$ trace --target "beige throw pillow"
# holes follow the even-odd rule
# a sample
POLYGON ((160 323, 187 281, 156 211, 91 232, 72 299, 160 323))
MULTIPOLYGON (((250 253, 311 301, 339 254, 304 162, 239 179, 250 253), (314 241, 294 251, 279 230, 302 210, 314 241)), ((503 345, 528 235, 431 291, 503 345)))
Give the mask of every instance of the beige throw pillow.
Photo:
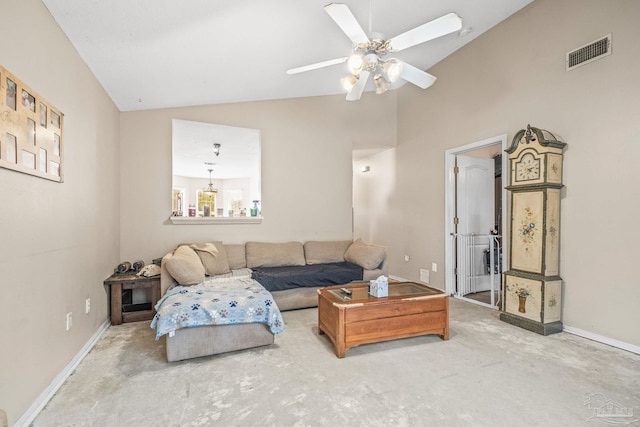
POLYGON ((247 267, 251 268, 260 267, 293 266, 300 265, 305 265, 304 249, 301 242, 275 243, 247 242, 245 246, 246 250, 246 255, 247 267))
POLYGON ((198 284, 204 281, 205 271, 203 264, 195 251, 188 246, 183 245, 177 248, 172 255, 165 256, 165 262, 167 270, 171 276, 175 279, 178 284, 186 286, 198 284))
POLYGON ((226 251, 222 243, 223 242, 215 241, 217 242, 200 243, 189 245, 198 255, 205 269, 205 273, 211 276, 229 273, 230 269, 226 251))
POLYGON ((360 239, 358 239, 350 245, 346 252, 344 257, 346 261, 356 264, 367 270, 372 270, 378 268, 383 261, 386 255, 385 247, 367 244, 360 239))
POLYGON ((349 239, 345 241, 308 241, 304 243, 304 252, 307 265, 344 262, 344 256, 346 251, 352 243, 349 239))
POLYGON ((226 251, 230 269, 233 270, 237 270, 242 269, 247 267, 246 261, 245 250, 245 244, 224 244, 225 251, 226 251))

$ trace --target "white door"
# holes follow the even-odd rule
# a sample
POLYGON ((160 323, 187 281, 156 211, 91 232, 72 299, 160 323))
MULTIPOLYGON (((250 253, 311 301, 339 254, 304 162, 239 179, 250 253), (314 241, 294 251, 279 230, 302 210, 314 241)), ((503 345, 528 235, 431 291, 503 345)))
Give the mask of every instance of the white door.
POLYGON ((495 227, 494 198, 495 185, 494 160, 490 159, 458 155, 456 159, 458 170, 456 178, 456 214, 458 218, 457 235, 457 295, 465 295, 469 293, 491 290, 491 276, 486 263, 486 254, 490 246, 490 230, 495 227))

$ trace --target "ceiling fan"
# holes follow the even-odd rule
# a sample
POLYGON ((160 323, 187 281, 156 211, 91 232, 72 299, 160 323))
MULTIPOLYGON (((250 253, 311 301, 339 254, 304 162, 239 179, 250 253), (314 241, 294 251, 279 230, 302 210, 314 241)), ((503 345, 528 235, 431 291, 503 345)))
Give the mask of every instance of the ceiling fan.
POLYGON ((378 94, 383 93, 389 89, 391 84, 401 78, 424 89, 432 85, 437 78, 409 64, 395 58, 383 59, 388 53, 397 52, 456 31, 462 29, 462 19, 454 13, 450 13, 387 40, 372 34, 372 39, 367 35, 351 12, 347 5, 338 3, 332 3, 325 6, 325 10, 353 43, 352 52, 350 56, 338 58, 295 68, 287 70, 287 74, 295 74, 347 62, 350 74, 340 80, 347 93, 346 100, 358 100, 361 96, 370 74, 374 74, 374 83, 378 94))

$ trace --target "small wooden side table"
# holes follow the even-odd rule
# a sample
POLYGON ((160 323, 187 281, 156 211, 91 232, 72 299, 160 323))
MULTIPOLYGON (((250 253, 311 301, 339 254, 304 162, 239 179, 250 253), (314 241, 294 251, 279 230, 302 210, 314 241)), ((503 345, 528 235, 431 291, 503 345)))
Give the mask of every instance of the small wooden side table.
POLYGON ((151 320, 156 313, 155 306, 160 298, 160 276, 148 277, 137 276, 136 274, 114 274, 105 280, 103 284, 111 286, 111 325, 119 325, 123 323, 133 322, 147 320, 151 320), (151 309, 145 310, 127 312, 123 312, 122 301, 122 291, 132 289, 142 289, 145 288, 151 288, 151 309))

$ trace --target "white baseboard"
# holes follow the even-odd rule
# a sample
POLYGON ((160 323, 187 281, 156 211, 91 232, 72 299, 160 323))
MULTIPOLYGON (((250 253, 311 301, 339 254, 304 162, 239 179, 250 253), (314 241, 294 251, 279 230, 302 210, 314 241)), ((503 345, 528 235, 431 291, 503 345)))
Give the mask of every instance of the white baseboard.
MULTIPOLYGON (((620 341, 607 337, 596 334, 591 332, 568 326, 563 326, 563 331, 581 337, 608 345, 637 354, 640 354, 640 347, 632 344, 620 341)), ((410 281, 400 277, 390 275, 389 278, 399 281, 410 281)), ((497 308, 486 304, 480 303, 480 305, 484 305, 490 308, 497 308)))
POLYGON ((625 342, 620 341, 593 333, 591 332, 568 326, 563 326, 563 331, 571 334, 575 335, 618 348, 631 352, 638 354, 640 354, 640 346, 633 345, 625 342))
POLYGON ((35 419, 40 412, 72 373, 97 342, 110 325, 110 321, 108 318, 100 327, 87 343, 83 347, 69 363, 56 377, 52 382, 40 395, 29 408, 17 421, 13 427, 18 427, 29 426, 35 419))

